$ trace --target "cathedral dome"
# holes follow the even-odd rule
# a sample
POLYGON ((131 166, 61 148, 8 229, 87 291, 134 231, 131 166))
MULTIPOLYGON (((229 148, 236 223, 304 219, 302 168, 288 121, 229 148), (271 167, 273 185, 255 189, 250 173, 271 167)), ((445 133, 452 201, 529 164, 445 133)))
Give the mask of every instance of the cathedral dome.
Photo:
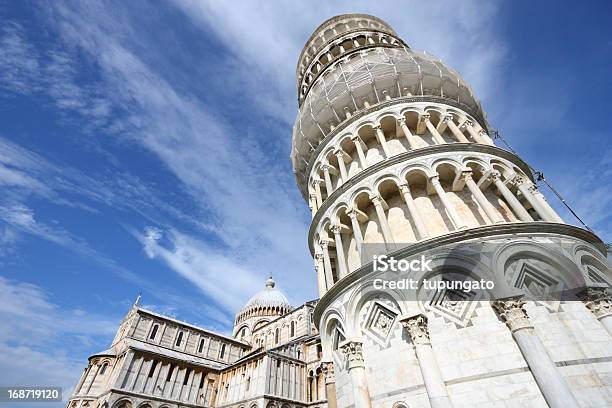
POLYGON ((243 309, 244 310, 254 307, 279 307, 284 308, 291 307, 286 297, 282 292, 275 288, 275 282, 271 277, 266 280, 266 284, 264 289, 252 296, 246 304, 243 309))
POLYGON ((254 316, 267 316, 282 315, 292 310, 292 307, 284 294, 276 288, 275 282, 270 276, 266 281, 265 288, 260 291, 250 298, 243 308, 238 313, 236 317, 236 321, 239 322, 247 318, 254 316))

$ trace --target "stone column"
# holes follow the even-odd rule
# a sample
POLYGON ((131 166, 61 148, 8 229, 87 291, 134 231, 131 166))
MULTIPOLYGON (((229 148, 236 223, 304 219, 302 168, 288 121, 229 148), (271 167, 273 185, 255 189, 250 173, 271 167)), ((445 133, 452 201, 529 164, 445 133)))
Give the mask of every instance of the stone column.
POLYGON ((329 290, 334 283, 332 272, 331 261, 329 255, 328 247, 329 243, 327 240, 321 240, 320 245, 321 251, 323 255, 325 274, 327 284, 326 286, 329 290))
POLYGON ((317 274, 317 279, 318 289, 321 296, 327 291, 327 288, 325 276, 324 253, 315 253, 315 270, 317 274))
POLYGON ((333 192, 334 191, 333 186, 331 180, 330 172, 330 168, 331 166, 327 164, 326 164, 322 166, 322 168, 324 173, 325 187, 326 185, 327 195, 330 196, 333 192))
POLYGON ((383 207, 383 201, 381 197, 377 195, 374 195, 369 197, 375 207, 376 212, 381 228, 385 242, 385 244, 394 244, 394 240, 386 217, 385 210, 383 207))
POLYGON ((400 317, 400 322, 410 337, 412 342, 415 347, 415 351, 426 389, 429 401, 432 408, 450 408, 453 406, 448 395, 444 381, 434 354, 432 349, 427 325, 428 321, 426 315, 418 313, 412 315, 400 317))
POLYGON ((530 187, 530 190, 534 196, 540 203, 545 210, 549 215, 553 221, 553 222, 564 223, 563 219, 558 215, 556 211, 552 208, 543 195, 536 186, 532 184, 530 187))
POLYGON ((333 152, 335 154, 337 158, 341 176, 342 182, 345 183, 348 179, 348 173, 346 168, 346 164, 344 160, 345 152, 339 149, 333 152))
POLYGON ((381 145, 382 148, 385 156, 385 158, 389 158, 391 156, 389 151, 385 137, 381 127, 377 125, 374 129, 376 134, 377 139, 381 145))
POLYGON ((359 221, 357 218, 357 212, 352 208, 345 212, 349 217, 351 221, 351 224, 358 252, 361 258, 363 255, 362 253, 363 249, 363 238, 361 230, 359 221))
POLYGON ((552 408, 579 408, 577 401, 540 340, 537 336, 524 308, 525 301, 518 299, 511 300, 498 300, 492 302, 492 306, 511 331, 512 335, 531 371, 548 405, 552 408))
POLYGON ((487 142, 487 144, 492 145, 490 146, 495 146, 494 142, 493 141, 487 133, 482 129, 480 129, 478 133, 481 138, 487 142))
POLYGON ((446 193, 441 185, 439 180, 439 176, 431 176, 430 180, 438 196, 442 202, 445 209, 456 229, 461 229, 466 227, 462 219, 460 218, 452 204, 447 197, 446 193))
POLYGON ((509 189, 502 181, 498 173, 493 173, 491 176, 492 181, 512 209, 514 213, 520 220, 526 222, 530 222, 534 220, 527 211, 519 201, 509 189))
POLYGON ((361 170, 365 170, 367 167, 367 163, 365 154, 364 149, 363 142, 359 136, 354 134, 351 138, 351 139, 355 145, 357 153, 358 153, 358 157, 361 168, 361 170))
POLYGON ((336 249, 339 279, 341 279, 348 274, 347 266, 345 257, 344 252, 341 233, 342 233, 342 225, 333 225, 330 229, 334 236, 336 249))
POLYGON ((453 117, 450 115, 444 116, 444 120, 457 140, 461 143, 469 143, 468 139, 465 136, 453 121, 453 117))
POLYGON ((550 207, 541 196, 539 198, 535 193, 537 192, 537 188, 532 183, 526 182, 518 177, 517 179, 518 189, 523 195, 542 219, 542 220, 550 222, 563 222, 550 207))
POLYGON ((424 115, 420 118, 425 122, 426 127, 432 135, 435 140, 438 144, 446 144, 446 143, 440 134, 430 120, 430 116, 428 115, 424 115))
POLYGON ((320 208, 322 204, 322 195, 320 185, 322 181, 320 179, 316 179, 312 181, 315 192, 317 208, 320 208))
POLYGON ((480 134, 474 129, 473 124, 470 120, 466 120, 463 125, 471 136, 475 141, 476 143, 485 144, 489 144, 486 140, 482 138, 480 134))
POLYGON ((321 363, 321 370, 325 377, 325 381, 327 401, 327 408, 336 408, 337 406, 335 380, 334 366, 332 361, 325 361, 321 363))
POLYGON ((463 172, 462 176, 469 190, 475 199, 481 207, 485 212, 490 221, 494 224, 504 223, 504 221, 493 206, 484 195, 483 193, 473 180, 471 172, 463 172))
POLYGON ((405 118, 398 119, 398 123, 404 134, 411 150, 417 149, 418 148, 415 140, 406 123, 405 118))
POLYGON ((421 217, 411 194, 410 188, 408 182, 399 186, 399 189, 406 204, 409 213, 415 225, 417 234, 417 239, 420 240, 424 239, 428 237, 428 233, 424 223, 421 217))
POLYGON ((602 324, 612 337, 612 296, 608 288, 588 288, 588 297, 584 302, 586 306, 602 324))
POLYGON ((311 211, 311 215, 314 219, 314 217, 318 209, 317 207, 317 203, 316 194, 309 194, 309 207, 311 211))
POLYGON ((354 408, 371 408, 371 400, 368 388, 365 366, 362 353, 362 342, 347 340, 340 345, 341 349, 345 356, 348 364, 348 372, 351 379, 354 395, 354 408))

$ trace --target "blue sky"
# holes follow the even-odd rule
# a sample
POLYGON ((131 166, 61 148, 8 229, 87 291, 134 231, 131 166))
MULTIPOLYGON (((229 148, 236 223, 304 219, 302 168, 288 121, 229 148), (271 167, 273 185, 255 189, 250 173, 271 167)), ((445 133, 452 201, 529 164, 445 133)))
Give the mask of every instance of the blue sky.
MULTIPOLYGON (((0 384, 53 384, 72 387, 91 353, 108 347, 117 325, 140 291, 147 307, 218 331, 229 332, 234 313, 261 285, 270 272, 295 305, 316 297, 315 276, 306 243, 309 212, 295 185, 289 159, 291 129, 297 111, 294 78, 297 57, 309 35, 324 19, 342 12, 367 12, 387 20, 414 49, 428 50, 462 73, 480 97, 492 126, 500 130, 524 159, 542 171, 601 237, 612 242, 612 149, 609 145, 612 45, 607 2, 564 8, 556 2, 315 2, 209 2, 168 0, 151 2, 45 2, 9 1, 0 3, 0 199, 0 384)), ((561 208, 560 212, 569 222, 576 222, 561 208)))

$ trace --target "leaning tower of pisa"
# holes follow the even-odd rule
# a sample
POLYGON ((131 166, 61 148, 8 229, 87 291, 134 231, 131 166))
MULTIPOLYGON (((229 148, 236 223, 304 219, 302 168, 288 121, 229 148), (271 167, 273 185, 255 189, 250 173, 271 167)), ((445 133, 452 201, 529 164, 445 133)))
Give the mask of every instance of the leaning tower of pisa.
POLYGON ((296 72, 299 110, 292 138, 292 161, 298 185, 313 214, 307 242, 314 260, 320 298, 314 318, 321 335, 329 407, 342 407, 599 407, 612 406, 612 310, 609 294, 610 272, 601 240, 590 232, 566 223, 543 198, 526 163, 519 156, 495 146, 490 136, 486 117, 476 96, 459 74, 434 56, 412 50, 387 23, 370 15, 352 14, 329 18, 314 31, 301 52, 296 72), (375 281, 383 276, 372 268, 371 252, 400 259, 429 258, 433 269, 412 274, 417 282, 445 280, 448 273, 466 280, 485 277, 495 282, 497 290, 489 293, 451 289, 410 291, 380 287, 375 281))

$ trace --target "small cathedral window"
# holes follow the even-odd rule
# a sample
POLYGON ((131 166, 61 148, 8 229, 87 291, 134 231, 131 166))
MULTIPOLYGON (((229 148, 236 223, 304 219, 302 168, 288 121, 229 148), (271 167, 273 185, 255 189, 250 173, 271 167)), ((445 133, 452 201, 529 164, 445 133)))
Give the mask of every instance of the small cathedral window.
POLYGON ((220 354, 219 357, 221 359, 225 358, 224 357, 226 346, 224 343, 221 348, 220 354))
POLYGON ((155 339, 158 329, 159 325, 157 324, 155 324, 150 334, 149 339, 155 339))
POLYGON ((108 367, 108 363, 105 362, 101 367, 99 374, 100 375, 104 375, 105 372, 107 367, 108 367))
POLYGON ((204 339, 201 339, 199 343, 198 352, 198 353, 202 353, 204 345, 204 339))
POLYGON ((183 337, 183 332, 180 332, 177 337, 176 342, 177 343, 175 343, 178 348, 181 345, 183 337))

